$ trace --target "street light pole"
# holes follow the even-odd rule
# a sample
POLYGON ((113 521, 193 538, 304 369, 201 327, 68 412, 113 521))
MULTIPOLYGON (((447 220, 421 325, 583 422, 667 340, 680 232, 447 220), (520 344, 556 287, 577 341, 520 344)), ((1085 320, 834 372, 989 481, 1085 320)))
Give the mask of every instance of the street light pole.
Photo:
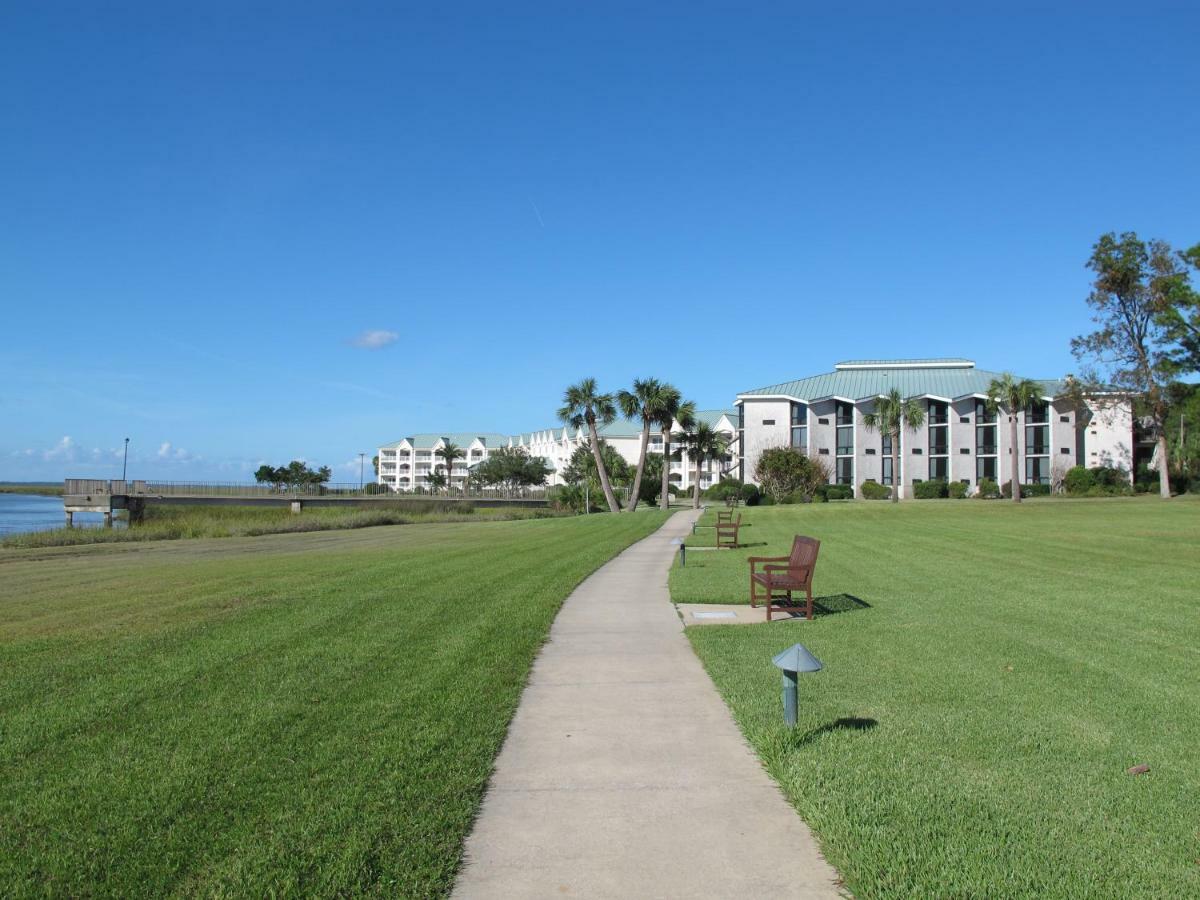
POLYGON ((129 437, 124 437, 124 451, 123 468, 122 481, 126 481, 127 469, 128 449, 129 441, 130 441, 129 437))
POLYGON ((364 468, 365 452, 359 452, 360 460, 360 484, 359 488, 361 492, 364 484, 364 468))

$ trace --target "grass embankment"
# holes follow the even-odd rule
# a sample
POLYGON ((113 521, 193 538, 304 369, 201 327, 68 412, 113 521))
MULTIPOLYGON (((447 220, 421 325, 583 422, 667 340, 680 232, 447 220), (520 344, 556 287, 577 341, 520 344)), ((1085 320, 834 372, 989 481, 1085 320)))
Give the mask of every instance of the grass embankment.
POLYGON ((311 507, 296 515, 284 507, 147 505, 143 523, 116 529, 88 528, 62 528, 12 534, 0 542, 0 548, 33 548, 101 543, 232 537, 347 529, 388 525, 485 520, 492 521, 551 517, 559 514, 548 509, 528 508, 475 508, 467 505, 434 501, 393 502, 375 501, 363 506, 311 507))
POLYGON ((468 524, 210 541, 12 551, 0 564, 0 895, 20 895, 442 895, 452 884, 462 844, 536 652, 565 596, 593 569, 665 521, 659 512, 536 521, 468 524))
POLYGON ((48 496, 63 496, 63 483, 44 483, 0 482, 0 493, 48 496))
POLYGON ((958 501, 821 505, 743 509, 745 550, 696 553, 670 575, 675 601, 746 602, 747 555, 784 555, 797 531, 823 540, 814 587, 832 611, 811 623, 689 628, 688 636, 752 744, 822 843, 854 894, 863 897, 1200 897, 1200 744, 1200 651, 1196 593, 1200 580, 1200 503, 1190 500, 1130 499, 1012 503, 958 501), (782 726, 779 680, 770 657, 799 639, 826 665, 825 671, 801 678, 800 720, 793 734, 782 726), (1128 766, 1150 765, 1149 774, 1128 776, 1128 766))

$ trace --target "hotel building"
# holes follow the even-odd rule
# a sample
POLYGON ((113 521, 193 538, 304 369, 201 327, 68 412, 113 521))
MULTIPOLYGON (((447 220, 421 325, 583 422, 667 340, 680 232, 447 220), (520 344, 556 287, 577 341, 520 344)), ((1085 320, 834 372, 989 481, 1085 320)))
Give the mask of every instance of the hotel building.
MULTIPOLYGON (((833 483, 852 485, 857 497, 865 480, 891 485, 899 481, 901 498, 911 493, 909 486, 923 480, 963 481, 974 490, 984 477, 1002 484, 1011 479, 1010 423, 1005 411, 989 412, 986 402, 988 387, 1001 374, 980 369, 967 359, 933 359, 925 360, 858 360, 836 363, 834 371, 739 393, 740 477, 752 483, 757 460, 767 448, 790 446, 827 461, 833 483), (898 473, 892 471, 891 438, 865 426, 864 418, 892 388, 922 404, 926 419, 919 429, 902 431, 898 473)), ((1080 410, 1066 395, 1065 382, 1034 379, 1043 393, 1035 403, 1018 413, 1018 475, 1023 484, 1049 484, 1053 474, 1075 465, 1120 467, 1131 473, 1134 441, 1131 405, 1127 398, 1115 396, 1089 398, 1080 410)))

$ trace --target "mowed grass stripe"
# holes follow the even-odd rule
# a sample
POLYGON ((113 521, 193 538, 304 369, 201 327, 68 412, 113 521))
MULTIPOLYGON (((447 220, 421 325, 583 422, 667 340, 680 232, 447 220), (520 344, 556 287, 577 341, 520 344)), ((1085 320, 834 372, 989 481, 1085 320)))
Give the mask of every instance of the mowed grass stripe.
POLYGON ((945 502, 833 504, 746 510, 745 540, 768 544, 734 552, 698 553, 670 575, 676 601, 745 601, 746 555, 781 555, 796 532, 822 539, 816 594, 854 594, 872 606, 802 624, 688 629, 689 637, 744 730, 786 792, 821 838, 827 854, 858 896, 1156 897, 1200 895, 1200 841, 1194 799, 1200 791, 1200 709, 1194 700, 1200 673, 1200 616, 1195 615, 1195 585, 1200 582, 1200 502, 1146 500, 1011 503, 945 502), (778 675, 770 656, 799 639, 827 666, 801 683, 801 723, 791 735, 781 725, 778 675), (1153 767, 1147 776, 1126 776, 1125 768, 1144 761, 1153 767), (875 721, 873 728, 845 727, 851 718, 875 721))
MULTIPOLYGON (((105 595, 95 608, 74 601, 74 622, 52 610, 46 621, 62 624, 61 639, 33 614, 0 636, 0 710, 4 759, 0 763, 0 880, 6 894, 365 893, 429 896, 449 890, 462 842, 534 656, 562 599, 596 566, 664 521, 657 512, 629 516, 452 526, 386 547, 357 548, 353 532, 343 552, 327 542, 309 555, 187 554, 143 568, 121 564, 123 605, 105 595), (126 624, 105 626, 106 615, 126 624)), ((20 589, 23 564, 6 564, 4 605, 37 606, 40 598, 20 589)), ((67 593, 87 590, 84 568, 72 567, 60 589, 67 593)), ((48 606, 55 588, 42 571, 33 581, 48 606)), ((426 526, 393 529, 416 537, 426 526)))

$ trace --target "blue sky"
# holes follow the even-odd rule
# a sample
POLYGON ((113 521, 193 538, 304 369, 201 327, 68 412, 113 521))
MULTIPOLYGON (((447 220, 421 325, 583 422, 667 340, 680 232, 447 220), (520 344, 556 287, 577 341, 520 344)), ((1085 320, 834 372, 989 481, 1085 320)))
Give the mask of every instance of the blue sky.
POLYGON ((1184 247, 1200 240, 1198 12, 1195 4, 902 4, 589 4, 504 5, 359 3, 59 4, 9 5, 0 28, 0 310, 0 479, 119 473, 122 438, 130 437, 131 477, 247 479, 258 462, 305 458, 357 479, 357 452, 416 431, 517 431, 549 426, 565 384, 589 374, 613 390, 645 374, 672 380, 703 407, 728 405, 737 391, 827 370, 839 358, 961 355, 1037 378, 1074 371, 1068 338, 1087 329, 1088 248, 1106 230, 1134 230, 1184 247))

